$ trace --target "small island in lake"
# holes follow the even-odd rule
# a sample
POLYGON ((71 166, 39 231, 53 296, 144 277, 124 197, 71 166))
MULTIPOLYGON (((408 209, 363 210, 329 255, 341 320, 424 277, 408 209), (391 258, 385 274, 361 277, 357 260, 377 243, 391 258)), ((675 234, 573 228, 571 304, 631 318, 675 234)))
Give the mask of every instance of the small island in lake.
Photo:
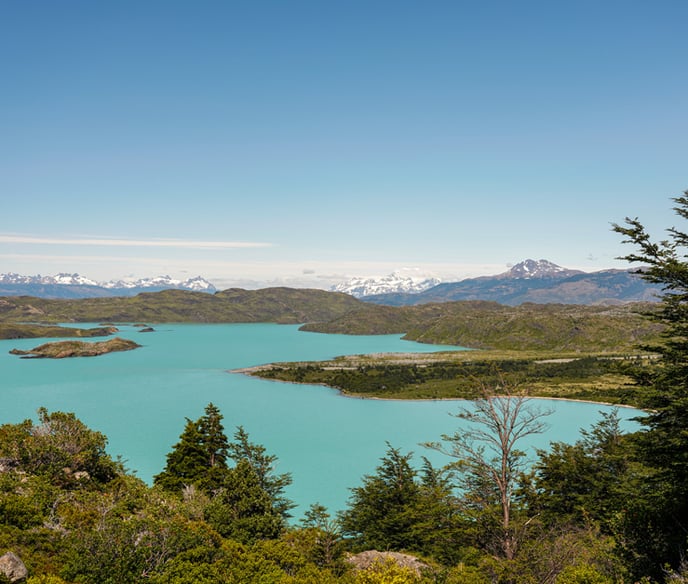
POLYGON ((52 358, 57 359, 71 357, 89 357, 101 355, 113 352, 133 350, 141 346, 133 341, 116 337, 110 340, 98 342, 68 341, 59 341, 44 344, 27 351, 16 349, 10 350, 10 354, 21 356, 23 358, 52 358))

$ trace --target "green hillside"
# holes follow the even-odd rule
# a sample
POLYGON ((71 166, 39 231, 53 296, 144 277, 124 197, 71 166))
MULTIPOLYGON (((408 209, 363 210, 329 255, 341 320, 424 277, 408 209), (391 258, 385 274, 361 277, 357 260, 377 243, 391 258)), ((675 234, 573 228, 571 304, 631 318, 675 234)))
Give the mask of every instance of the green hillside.
POLYGON ((303 330, 331 333, 364 334, 405 334, 406 339, 422 342, 459 345, 477 349, 614 352, 631 349, 641 342, 656 338, 661 330, 660 326, 644 318, 639 312, 653 308, 648 304, 636 304, 611 307, 551 304, 525 304, 515 307, 501 305, 494 302, 460 301, 405 307, 392 307, 367 304, 327 323, 316 323, 305 325, 303 330))
POLYGON ((39 325, 19 323, 0 323, 0 339, 41 338, 68 337, 92 337, 107 336, 116 333, 118 328, 111 326, 107 326, 85 329, 59 326, 55 325, 39 325))
MULTIPOLYGON (((345 294, 309 289, 269 288, 255 291, 230 289, 214 294, 175 290, 140 294, 134 297, 75 299, 44 299, 29 297, 0 298, 0 321, 7 331, 3 338, 38 335, 41 330, 31 326, 27 335, 19 334, 19 323, 102 322, 145 322, 246 323, 269 322, 285 324, 304 324, 303 331, 349 334, 406 334, 405 338, 425 343, 459 345, 480 349, 600 352, 624 351, 656 337, 660 326, 640 316, 640 310, 651 310, 655 305, 592 306, 549 304, 525 304, 515 307, 480 301, 464 301, 397 307, 367 304, 345 294)), ((55 330, 43 336, 66 336, 55 330)))
POLYGON ((30 297, 9 297, 0 299, 0 322, 37 322, 46 323, 69 322, 121 322, 140 321, 156 323, 169 322, 226 323, 271 322, 289 324, 329 320, 340 317, 360 305, 359 301, 348 295, 317 290, 281 288, 270 288, 254 291, 231 289, 211 295, 205 293, 175 290, 139 294, 133 297, 74 299, 45 299, 30 297))

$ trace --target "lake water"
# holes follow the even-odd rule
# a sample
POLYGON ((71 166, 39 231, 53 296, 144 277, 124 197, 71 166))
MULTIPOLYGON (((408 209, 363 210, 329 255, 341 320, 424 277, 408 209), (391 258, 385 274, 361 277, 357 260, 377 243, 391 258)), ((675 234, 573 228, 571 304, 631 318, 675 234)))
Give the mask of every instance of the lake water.
MULTIPOLYGON (((12 348, 29 349, 43 342, 35 339, 0 340, 0 423, 16 423, 28 418, 35 419, 38 407, 73 412, 90 427, 109 436, 109 453, 122 456, 130 469, 147 482, 164 467, 166 455, 177 441, 187 418, 197 419, 210 401, 219 407, 224 417, 225 430, 230 440, 236 426, 243 425, 253 442, 261 444, 279 459, 278 472, 292 472, 293 483, 286 494, 300 506, 293 513, 300 515, 311 503, 319 502, 334 511, 344 508, 351 488, 359 485, 362 475, 373 473, 389 442, 392 446, 430 458, 437 465, 450 461, 438 453, 426 451, 418 443, 439 440, 442 434, 453 434, 460 421, 451 415, 464 401, 391 401, 345 398, 329 388, 273 382, 227 372, 232 369, 279 361, 328 359, 340 355, 385 352, 432 352, 449 348, 408 342, 395 335, 373 336, 328 335, 298 331, 298 326, 266 324, 176 325, 155 325, 156 332, 142 333, 135 327, 121 326, 118 336, 131 339, 144 346, 137 350, 91 358, 63 359, 23 359, 7 354, 12 348)), ((546 419, 551 429, 528 442, 530 447, 546 448, 550 441, 576 441, 581 428, 587 428, 600 419, 600 412, 612 409, 598 404, 542 400, 554 413, 546 419)), ((626 421, 640 413, 636 410, 622 408, 619 413, 626 421)), ((637 427, 628 420, 627 428, 637 427)))

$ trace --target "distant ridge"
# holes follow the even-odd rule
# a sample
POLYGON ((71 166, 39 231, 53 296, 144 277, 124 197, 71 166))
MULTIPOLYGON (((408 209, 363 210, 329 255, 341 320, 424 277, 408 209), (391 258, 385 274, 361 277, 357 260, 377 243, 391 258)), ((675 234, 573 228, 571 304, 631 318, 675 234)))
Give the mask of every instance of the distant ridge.
POLYGON ((20 296, 0 298, 0 323, 31 323, 98 322, 116 323, 127 322, 150 323, 172 322, 219 323, 252 323, 267 322, 285 324, 300 324, 308 322, 325 322, 338 318, 360 307, 371 307, 348 295, 313 289, 267 288, 256 290, 247 290, 232 288, 213 294, 184 290, 171 289, 162 291, 142 293, 134 297, 98 297, 73 299, 20 296))
POLYGON ((199 276, 183 280, 174 279, 169 276, 161 276, 130 281, 121 280, 104 282, 97 282, 76 273, 60 273, 53 276, 26 276, 14 273, 0 274, 0 296, 31 296, 43 298, 86 298, 128 296, 134 296, 142 292, 149 292, 173 289, 213 293, 217 290, 211 283, 199 276))
POLYGON ((660 287, 644 281, 634 270, 606 270, 590 273, 563 268, 547 260, 536 260, 528 259, 515 265, 509 271, 493 276, 485 276, 454 282, 445 282, 415 294, 392 293, 361 296, 362 301, 393 306, 400 306, 463 300, 479 300, 494 301, 505 305, 516 306, 528 302, 544 304, 551 303, 571 304, 606 305, 633 302, 656 302, 660 287))

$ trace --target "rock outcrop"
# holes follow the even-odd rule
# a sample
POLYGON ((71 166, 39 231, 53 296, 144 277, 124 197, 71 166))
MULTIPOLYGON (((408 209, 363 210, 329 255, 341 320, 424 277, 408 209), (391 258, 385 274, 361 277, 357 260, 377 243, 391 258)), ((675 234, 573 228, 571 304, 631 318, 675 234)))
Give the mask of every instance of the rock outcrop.
POLYGON ((53 358, 57 359, 69 357, 90 357, 120 351, 126 351, 141 347, 140 345, 130 340, 116 337, 110 340, 101 342, 61 341, 45 344, 26 351, 17 349, 10 350, 10 354, 22 356, 22 358, 53 358))
POLYGON ((1 556, 0 557, 0 575, 4 576, 12 583, 16 583, 24 581, 28 575, 28 570, 20 558, 12 552, 8 552, 1 556))
POLYGON ((357 554, 349 556, 346 561, 352 565, 357 570, 365 570, 376 564, 383 564, 391 559, 400 566, 406 568, 413 570, 419 576, 422 570, 427 569, 429 566, 419 560, 414 556, 397 552, 382 552, 375 550, 368 550, 357 554))

